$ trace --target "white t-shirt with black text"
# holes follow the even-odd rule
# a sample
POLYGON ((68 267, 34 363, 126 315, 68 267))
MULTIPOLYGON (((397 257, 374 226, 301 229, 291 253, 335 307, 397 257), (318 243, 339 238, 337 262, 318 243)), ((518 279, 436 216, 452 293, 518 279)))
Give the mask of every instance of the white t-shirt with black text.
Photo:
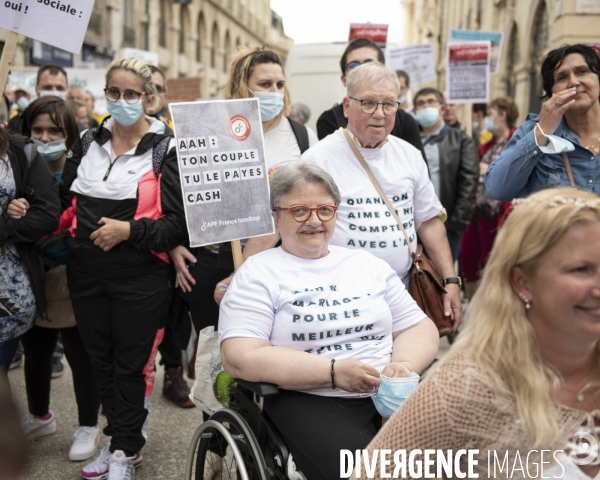
MULTIPOLYGON (((407 277, 412 263, 404 235, 356 157, 342 132, 338 130, 324 139, 303 154, 302 160, 318 165, 330 174, 339 188, 342 198, 337 215, 337 223, 331 244, 351 248, 364 249, 387 262, 407 284, 407 277)), ((416 239, 415 222, 421 223, 437 216, 443 209, 428 175, 427 167, 420 151, 405 141, 393 136, 388 136, 388 142, 378 149, 358 148, 402 221, 415 251, 417 243, 416 239)))
MULTIPOLYGON (((392 333, 408 328, 427 317, 406 290, 396 274, 387 263, 364 251, 330 246, 328 255, 319 259, 304 259, 285 252, 281 247, 264 251, 247 259, 237 272, 221 304, 219 320, 219 342, 232 337, 267 339, 273 346, 279 346, 336 359, 355 358, 369 365, 392 353, 392 333)), ((348 392, 309 392, 329 396, 357 396, 348 392)))

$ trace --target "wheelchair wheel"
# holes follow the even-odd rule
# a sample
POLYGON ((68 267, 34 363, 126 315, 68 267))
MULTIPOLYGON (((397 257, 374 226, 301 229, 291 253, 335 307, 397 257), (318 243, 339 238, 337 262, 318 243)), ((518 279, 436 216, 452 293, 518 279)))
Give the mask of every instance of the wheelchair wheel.
POLYGON ((188 455, 188 459, 186 471, 186 480, 268 480, 266 465, 258 444, 257 440, 245 421, 236 411, 225 409, 216 412, 205 422, 198 429, 194 435, 188 455))

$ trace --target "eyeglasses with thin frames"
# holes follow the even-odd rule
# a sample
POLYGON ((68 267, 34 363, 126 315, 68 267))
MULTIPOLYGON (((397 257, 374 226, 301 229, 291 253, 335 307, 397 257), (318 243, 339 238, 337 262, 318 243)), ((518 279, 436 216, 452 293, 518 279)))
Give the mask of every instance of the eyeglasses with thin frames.
POLYGON ((371 114, 375 113, 379 105, 382 105, 383 113, 388 116, 393 115, 398 111, 399 107, 399 102, 377 102, 370 100, 362 100, 352 97, 348 97, 351 99, 360 102, 362 111, 367 114, 371 114))
POLYGON ((299 222, 304 222, 309 219, 313 211, 315 211, 320 221, 326 222, 332 219, 338 209, 338 206, 328 205, 324 205, 317 207, 311 207, 300 205, 299 206, 287 207, 277 207, 274 211, 287 211, 291 213, 293 219, 299 222))
POLYGON ((131 104, 135 104, 139 102, 141 97, 147 94, 128 89, 122 94, 119 89, 112 87, 108 88, 104 89, 106 99, 111 102, 115 102, 119 100, 122 96, 127 103, 131 104))

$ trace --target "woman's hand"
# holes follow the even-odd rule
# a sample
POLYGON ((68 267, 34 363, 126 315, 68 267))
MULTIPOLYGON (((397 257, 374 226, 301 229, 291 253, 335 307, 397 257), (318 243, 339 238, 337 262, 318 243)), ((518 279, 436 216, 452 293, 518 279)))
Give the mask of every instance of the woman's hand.
POLYGON ((489 167, 489 166, 487 163, 483 162, 479 162, 479 175, 481 176, 485 176, 486 173, 489 167))
POLYGON ((337 387, 350 392, 367 393, 373 392, 380 385, 380 374, 378 370, 373 367, 353 358, 347 359, 337 360, 334 365, 335 381, 336 388, 337 387))
POLYGON ((383 375, 387 377, 394 378, 403 378, 410 377, 410 373, 413 370, 406 363, 402 364, 405 368, 402 368, 401 364, 397 363, 391 363, 385 367, 381 373, 383 375))
POLYGON ((20 199, 15 199, 11 201, 7 208, 6 213, 12 218, 16 220, 20 219, 26 215, 26 213, 30 206, 28 202, 25 198, 18 198, 20 199))
POLYGON ((176 272, 176 277, 175 288, 180 287, 182 291, 187 293, 192 291, 192 286, 196 285, 196 281, 189 272, 188 266, 186 264, 186 260, 194 265, 197 261, 196 257, 184 246, 181 245, 169 251, 169 255, 173 262, 176 272))
MULTIPOLYGON (((575 100, 571 98, 577 93, 576 87, 572 87, 559 92, 554 93, 549 100, 545 102, 541 110, 538 124, 546 135, 551 135, 556 131, 561 121, 564 114, 573 104, 575 100)), ((534 132, 539 145, 546 145, 548 141, 536 127, 534 132)))
POLYGON ((236 272, 232 272, 229 276, 218 283, 215 288, 214 295, 215 301, 219 306, 227 290, 227 288, 231 283, 231 282, 235 273, 236 272))
POLYGON ((99 220, 98 224, 103 226, 91 234, 90 238, 96 246, 100 247, 104 251, 108 251, 118 244, 129 239, 130 233, 130 224, 126 221, 120 221, 104 217, 99 220))

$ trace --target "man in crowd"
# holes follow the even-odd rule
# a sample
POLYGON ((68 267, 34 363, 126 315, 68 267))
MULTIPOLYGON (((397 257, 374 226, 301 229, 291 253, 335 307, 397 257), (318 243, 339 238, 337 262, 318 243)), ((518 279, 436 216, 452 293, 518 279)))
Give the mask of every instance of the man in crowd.
MULTIPOLYGON (((341 80, 344 86, 346 86, 346 78, 350 71, 365 63, 374 62, 385 64, 385 58, 383 52, 375 43, 368 39, 364 38, 358 38, 349 44, 341 58, 340 65, 342 73, 341 80)), ((423 152, 418 128, 412 116, 400 108, 395 116, 395 120, 391 134, 408 142, 423 152)), ((342 105, 339 104, 328 110, 322 113, 317 122, 317 134, 320 141, 341 127, 347 127, 348 121, 344 113, 342 105)))
POLYGON ((446 125, 450 127, 455 128, 460 130, 462 126, 460 121, 458 119, 458 115, 462 104, 452 104, 445 102, 445 108, 443 114, 443 119, 446 125))
MULTIPOLYGON (((170 322, 165 329, 164 337, 158 349, 161 355, 161 365, 164 365, 164 371, 163 396, 176 405, 183 408, 195 407, 189 397, 190 389, 183 376, 182 351, 187 345, 181 345, 180 340, 181 336, 186 337, 191 331, 191 327, 184 303, 180 294, 181 289, 174 289, 174 293, 170 313, 170 322), (186 320, 187 324, 182 326, 186 329, 186 334, 176 335, 179 329, 186 320)), ((160 69, 152 65, 148 65, 152 73, 152 79, 157 89, 159 102, 154 113, 150 111, 151 115, 161 120, 171 128, 171 122, 165 117, 161 115, 161 111, 166 103, 167 96, 166 79, 164 72, 160 69)))
POLYGON ((473 104, 472 109, 472 136, 478 147, 486 143, 492 139, 493 135, 486 127, 487 106, 483 103, 478 104, 473 104))
MULTIPOLYGON (((66 95, 66 99, 74 102, 80 105, 85 106, 86 98, 86 93, 81 85, 74 84, 69 87, 66 95)), ((80 117, 79 112, 75 112, 79 122, 86 128, 94 128, 99 126, 98 122, 89 114, 87 107, 86 107, 86 113, 87 121, 83 121, 78 117, 80 117)))
POLYGON ((291 106, 291 110, 289 116, 292 119, 303 125, 309 120, 311 112, 309 107, 302 103, 296 103, 291 106))
MULTIPOLYGON (((347 131, 397 212, 410 239, 413 249, 417 246, 417 225, 418 235, 445 282, 444 312, 455 317, 454 328, 458 328, 462 309, 459 291, 460 281, 456 275, 444 224, 446 213, 436 194, 419 151, 407 142, 391 135, 399 106, 397 102, 400 86, 395 72, 376 61, 355 69, 349 76, 347 83, 347 95, 343 100, 343 113, 348 120, 347 131)), ((407 286, 412 260, 402 232, 358 161, 343 132, 339 129, 303 153, 302 160, 314 163, 326 170, 338 185, 342 198, 337 215, 336 229, 330 244, 352 248, 361 248, 388 262, 407 286)), ((250 238, 244 251, 244 258, 275 245, 279 234, 250 238)), ((214 295, 218 302, 223 295, 223 291, 217 290, 214 295)), ((220 283, 228 284, 232 276, 220 283)))
POLYGON ((427 157, 431 181, 437 196, 448 213, 448 219, 445 224, 447 236, 454 262, 458 257, 462 233, 467 230, 472 218, 472 203, 479 179, 479 165, 478 152, 474 140, 458 128, 450 128, 444 121, 446 111, 449 107, 444 102, 444 96, 439 90, 432 88, 423 88, 414 97, 415 114, 421 129, 421 137, 427 157))
MULTIPOLYGON (((42 66, 38 69, 35 90, 36 95, 39 97, 47 95, 54 95, 64 100, 66 99, 66 93, 68 88, 67 73, 62 67, 50 64, 42 66)), ((13 117, 9 123, 10 130, 16 133, 20 133, 21 121, 20 115, 13 117)))
POLYGON ((162 114, 162 108, 166 105, 167 101, 167 88, 166 77, 164 73, 161 69, 157 67, 152 65, 148 65, 152 73, 152 80, 156 87, 158 94, 159 104, 156 110, 149 113, 153 116, 161 120, 168 126, 172 129, 173 126, 171 120, 162 114))
POLYGON ((396 71, 400 85, 400 94, 398 98, 398 103, 400 104, 400 108, 405 111, 409 111, 411 107, 408 100, 408 92, 410 88, 410 78, 407 72, 400 70, 396 71))

